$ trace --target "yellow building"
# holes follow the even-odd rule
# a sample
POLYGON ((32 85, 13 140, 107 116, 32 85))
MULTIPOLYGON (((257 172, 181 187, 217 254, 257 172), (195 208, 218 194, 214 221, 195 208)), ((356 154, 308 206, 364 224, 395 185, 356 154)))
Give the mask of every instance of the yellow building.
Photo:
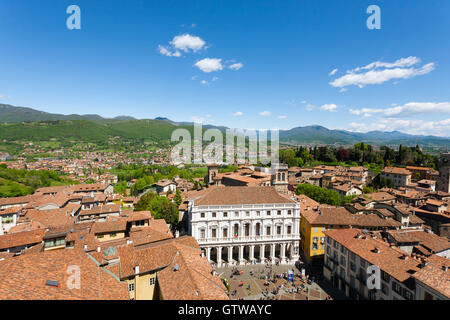
POLYGON ((120 246, 108 253, 112 257, 117 257, 114 265, 110 265, 111 270, 123 281, 127 282, 130 300, 189 300, 206 299, 217 300, 228 299, 225 287, 205 257, 202 256, 200 247, 194 238, 185 236, 160 241, 137 247, 132 245, 120 246))
POLYGON ((312 262, 314 258, 322 258, 324 253, 324 249, 323 242, 321 245, 321 240, 324 239, 324 226, 319 226, 314 224, 314 220, 316 219, 319 214, 317 210, 319 203, 304 195, 299 195, 298 199, 300 202, 301 213, 300 228, 301 239, 300 242, 300 246, 306 259, 308 263, 312 262))
POLYGON ((301 236, 300 245, 307 263, 321 262, 323 261, 325 245, 325 235, 324 231, 331 229, 349 228, 349 227, 358 222, 354 221, 350 212, 343 207, 334 207, 326 205, 321 205, 303 194, 298 196, 300 202, 301 212, 300 230, 301 236))

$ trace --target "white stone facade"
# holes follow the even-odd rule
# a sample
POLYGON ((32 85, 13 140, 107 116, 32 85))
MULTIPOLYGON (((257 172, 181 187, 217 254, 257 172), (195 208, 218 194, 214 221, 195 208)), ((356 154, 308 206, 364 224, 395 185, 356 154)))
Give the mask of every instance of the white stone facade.
POLYGON ((300 205, 295 202, 290 203, 272 204, 218 205, 196 206, 192 200, 189 204, 189 216, 188 233, 194 237, 205 252, 207 258, 218 266, 251 263, 264 263, 269 259, 271 263, 294 263, 299 257, 300 223, 300 205))

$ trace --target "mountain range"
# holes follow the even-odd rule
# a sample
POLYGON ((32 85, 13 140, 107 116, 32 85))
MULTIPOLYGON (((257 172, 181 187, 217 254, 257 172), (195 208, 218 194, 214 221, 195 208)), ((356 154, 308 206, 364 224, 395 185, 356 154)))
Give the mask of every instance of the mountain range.
MULTIPOLYGON (((159 140, 170 140, 171 132, 177 127, 185 127, 192 130, 193 122, 176 122, 164 117, 158 117, 154 119, 138 119, 128 116, 121 116, 113 118, 105 118, 95 114, 80 115, 74 114, 68 115, 49 113, 25 107, 18 107, 4 104, 0 104, 0 139, 18 139, 31 137, 37 133, 42 139, 61 136, 68 138, 79 138, 89 131, 91 139, 103 139, 109 136, 117 136, 125 138, 137 138, 141 139, 152 138, 159 140), (40 124, 34 124, 45 121, 58 121, 51 126, 40 124)), ((342 130, 333 130, 317 125, 297 127, 288 130, 279 130, 280 142, 293 145, 306 144, 349 145, 360 142, 376 145, 414 145, 418 144, 422 146, 444 148, 450 146, 450 138, 408 134, 397 131, 388 132, 372 131, 365 133, 342 130)), ((203 129, 216 128, 223 132, 228 128, 223 126, 203 125, 203 129)))

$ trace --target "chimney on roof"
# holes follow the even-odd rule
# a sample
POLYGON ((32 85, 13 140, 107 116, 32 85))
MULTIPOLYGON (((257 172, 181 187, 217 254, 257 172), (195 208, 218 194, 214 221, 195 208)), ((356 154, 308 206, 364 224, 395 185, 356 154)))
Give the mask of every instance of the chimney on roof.
POLYGON ((401 259, 403 260, 407 260, 408 258, 406 254, 402 254, 401 259))
POLYGON ((140 272, 139 267, 138 265, 136 266, 135 266, 134 270, 136 275, 139 274, 139 270, 140 272))
POLYGON ((99 246, 97 246, 97 252, 101 252, 101 247, 99 246))
POLYGON ((85 244, 84 247, 84 251, 87 251, 88 246, 85 244))
POLYGON ((374 250, 375 253, 380 253, 380 249, 377 247, 375 247, 374 250))

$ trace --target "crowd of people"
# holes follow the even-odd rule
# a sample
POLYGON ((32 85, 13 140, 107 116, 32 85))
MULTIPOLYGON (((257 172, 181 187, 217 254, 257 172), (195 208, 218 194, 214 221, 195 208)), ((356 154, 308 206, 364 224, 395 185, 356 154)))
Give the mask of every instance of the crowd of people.
MULTIPOLYGON (((296 274, 294 269, 285 272, 277 273, 274 269, 270 261, 266 261, 266 264, 257 270, 250 270, 249 273, 250 277, 259 280, 264 280, 264 287, 261 291, 260 300, 271 300, 278 299, 280 294, 299 294, 303 293, 308 300, 308 297, 309 286, 316 280, 308 275, 301 276, 303 275, 299 273, 296 274), (271 289, 270 288, 271 282, 273 285, 271 289)), ((232 270, 231 278, 237 278, 244 273, 235 266, 232 270)), ((246 291, 250 296, 252 287, 249 283, 246 288, 246 291)), ((231 297, 236 297, 238 293, 236 288, 231 293, 231 297)), ((244 287, 244 281, 239 281, 239 287, 244 287)), ((331 299, 328 295, 327 300, 331 299)))

